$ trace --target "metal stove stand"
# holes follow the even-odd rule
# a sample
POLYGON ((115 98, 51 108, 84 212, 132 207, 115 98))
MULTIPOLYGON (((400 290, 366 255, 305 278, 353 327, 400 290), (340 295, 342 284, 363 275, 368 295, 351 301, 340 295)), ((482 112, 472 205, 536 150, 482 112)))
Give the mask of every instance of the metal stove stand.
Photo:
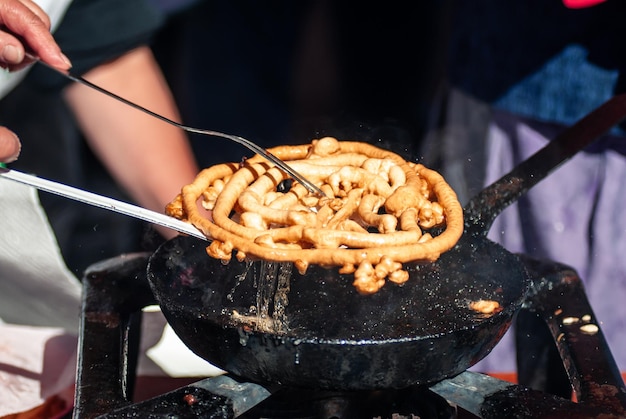
MULTIPOLYGON (((455 403, 459 409, 444 408, 430 413, 432 418, 503 418, 626 418, 626 388, 586 297, 581 280, 573 269, 553 262, 543 262, 520 256, 526 264, 531 278, 535 278, 533 289, 523 310, 517 315, 516 328, 519 378, 520 384, 515 385, 480 374, 465 372, 422 391, 411 390, 409 397, 419 394, 429 394, 455 403), (572 402, 572 389, 578 402, 572 402)), ((247 418, 281 394, 293 394, 294 389, 283 389, 249 383, 227 375, 203 380, 142 402, 132 402, 134 386, 142 308, 156 303, 148 283, 146 272, 149 254, 139 253, 117 257, 91 266, 85 273, 77 371, 74 418, 198 418, 247 418)), ((345 418, 349 409, 341 407, 351 398, 344 395, 339 398, 327 398, 319 417, 345 418)))

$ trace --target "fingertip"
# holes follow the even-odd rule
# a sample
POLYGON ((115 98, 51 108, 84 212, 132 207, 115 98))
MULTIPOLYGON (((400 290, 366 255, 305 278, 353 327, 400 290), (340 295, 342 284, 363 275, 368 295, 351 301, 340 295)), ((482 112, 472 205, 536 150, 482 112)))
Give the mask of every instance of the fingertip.
POLYGON ((4 127, 0 127, 0 161, 5 163, 9 163, 13 162, 17 160, 21 151, 21 143, 18 137, 15 133, 8 129, 4 127))
POLYGON ((72 64, 70 60, 66 55, 61 52, 59 53, 61 61, 65 64, 67 70, 68 69, 72 67, 72 64))
POLYGON ((11 44, 6 44, 2 49, 0 53, 1 59, 5 62, 9 64, 17 64, 21 63, 24 59, 24 51, 16 46, 11 44))
POLYGON ((54 52, 49 52, 45 54, 40 54, 39 59, 52 66, 61 70, 68 70, 73 66, 69 58, 59 50, 54 52))

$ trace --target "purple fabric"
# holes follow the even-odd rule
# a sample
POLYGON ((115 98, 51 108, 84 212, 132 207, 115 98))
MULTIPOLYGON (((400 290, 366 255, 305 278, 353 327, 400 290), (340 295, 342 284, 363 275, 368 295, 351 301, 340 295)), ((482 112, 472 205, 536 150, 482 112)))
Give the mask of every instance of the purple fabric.
MULTIPOLYGON (((624 152, 626 139, 613 137, 606 139, 589 151, 580 153, 538 184, 516 203, 501 213, 490 230, 489 237, 512 252, 520 252, 539 258, 545 258, 567 264, 575 268, 583 280, 592 307, 620 370, 626 371, 626 160, 624 152)), ((490 126, 487 144, 488 161, 486 175, 486 185, 496 180, 540 148, 553 136, 549 128, 532 127, 519 120, 502 124, 495 122, 490 126)), ((510 330, 489 356, 472 369, 481 371, 504 372, 515 371, 515 353, 513 337, 510 330)))

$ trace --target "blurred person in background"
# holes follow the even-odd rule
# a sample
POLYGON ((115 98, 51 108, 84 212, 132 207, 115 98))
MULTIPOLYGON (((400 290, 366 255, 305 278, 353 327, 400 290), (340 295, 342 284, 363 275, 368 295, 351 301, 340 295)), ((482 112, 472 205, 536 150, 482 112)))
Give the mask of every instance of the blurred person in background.
MULTIPOLYGON (((40 60, 60 70, 68 69, 172 119, 178 119, 178 114, 167 85, 148 47, 150 35, 160 24, 159 14, 146 2, 130 0, 114 1, 0 0, 0 66, 7 70, 0 75, 0 139, 0 163, 103 193, 117 194, 159 212, 197 173, 194 157, 184 134, 156 120, 81 86, 72 85, 44 66, 24 67, 33 62, 24 52, 38 56, 40 60), (71 62, 61 50, 69 51, 71 62), (59 41, 57 45, 51 29, 59 41)), ((86 206, 63 199, 46 201, 49 213, 43 212, 36 189, 0 178, 0 342, 2 357, 0 379, 5 384, 0 392, 0 417, 67 417, 71 414, 82 286, 78 280, 84 267, 105 257, 142 249, 140 241, 142 226, 100 218, 102 213, 86 211, 86 206), (64 240, 63 255, 59 252, 57 237, 64 240), (49 220, 56 226, 53 232, 49 220)), ((150 326, 142 332, 142 346, 153 347, 166 320, 157 313, 150 313, 150 326)), ((137 374, 164 375, 143 353, 137 374)), ((190 356, 189 351, 178 351, 177 364, 190 356)), ((170 230, 162 230, 160 239, 174 235, 170 230)))
MULTIPOLYGON (((81 85, 73 83, 43 66, 35 64, 27 73, 22 81, 0 101, 0 123, 19 135, 22 145, 20 157, 11 167, 107 196, 131 202, 162 213, 165 206, 198 172, 195 157, 184 132, 81 85)), ((164 21, 161 12, 145 0, 74 0, 61 15, 53 33, 58 45, 72 63, 72 72, 170 119, 179 120, 179 114, 169 88, 150 49, 151 37, 164 21)), ((174 236, 174 232, 164 229, 158 234, 141 222, 42 192, 40 199, 55 233, 65 261, 73 273, 80 277, 84 269, 92 263, 126 252, 152 249, 165 237, 174 236)), ((50 2, 54 7, 60 2, 50 2)))
MULTIPOLYGON (((464 203, 485 186, 498 179, 561 132, 612 97, 626 91, 626 32, 620 18, 626 13, 626 4, 618 1, 534 0, 522 2, 504 2, 481 0, 476 2, 455 2, 450 18, 450 31, 445 83, 441 85, 440 107, 433 107, 433 124, 422 146, 423 161, 438 168, 455 189, 464 203)), ((623 180, 626 175, 626 135, 619 125, 558 169, 503 212, 490 229, 489 237, 510 251, 569 265, 581 276, 592 307, 620 370, 626 372, 626 312, 622 309, 626 291, 626 263, 623 256, 626 251, 626 190, 623 180)), ((517 371, 513 334, 509 333, 476 369, 489 372, 515 372, 527 382, 532 381, 524 367, 517 371)), ((538 349, 521 337, 517 342, 539 362, 555 352, 554 345, 538 349)), ((540 333, 545 327, 534 315, 525 313, 517 319, 540 333)))

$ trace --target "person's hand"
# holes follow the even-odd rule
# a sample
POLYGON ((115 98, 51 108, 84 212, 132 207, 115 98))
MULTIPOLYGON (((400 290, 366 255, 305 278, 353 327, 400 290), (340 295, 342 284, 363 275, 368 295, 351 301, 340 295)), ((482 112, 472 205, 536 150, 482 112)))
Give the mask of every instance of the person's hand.
MULTIPOLYGON (((50 32, 51 23, 47 14, 33 0, 0 0, 0 67, 12 71, 17 70, 33 62, 25 53, 28 51, 50 65, 63 70, 68 70, 71 66, 70 61, 62 52, 50 32)), ((15 161, 19 154, 21 145, 17 136, 8 128, 0 126, 0 162, 6 163, 15 161)))
POLYGON ((5 127, 0 126, 0 162, 9 163, 16 160, 19 154, 21 146, 20 142, 18 138, 12 131, 5 127))
POLYGON ((32 0, 0 0, 0 67, 14 71, 32 62, 25 54, 26 50, 37 56, 43 61, 57 68, 65 70, 71 68, 71 63, 58 46, 50 32, 50 20, 47 14, 32 0))

